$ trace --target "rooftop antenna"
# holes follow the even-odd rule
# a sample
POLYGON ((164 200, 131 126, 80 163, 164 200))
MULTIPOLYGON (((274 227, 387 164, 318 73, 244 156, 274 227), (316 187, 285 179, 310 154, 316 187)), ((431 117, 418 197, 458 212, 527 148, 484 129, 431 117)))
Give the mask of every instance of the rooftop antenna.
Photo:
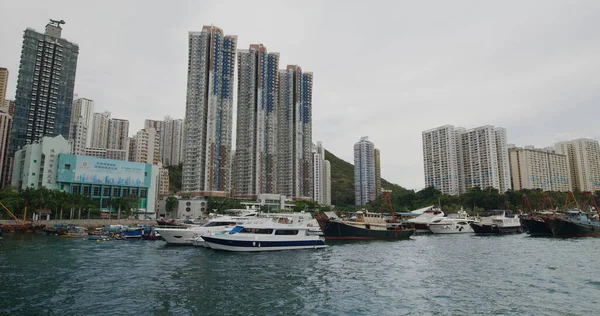
POLYGON ((50 22, 56 24, 57 27, 60 27, 61 24, 65 24, 67 23, 63 20, 56 20, 50 19, 50 22))

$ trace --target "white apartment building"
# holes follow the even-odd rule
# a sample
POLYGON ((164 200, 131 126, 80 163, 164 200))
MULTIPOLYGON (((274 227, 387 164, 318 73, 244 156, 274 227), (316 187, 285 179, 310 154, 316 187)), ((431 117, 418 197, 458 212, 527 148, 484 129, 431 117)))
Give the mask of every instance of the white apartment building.
POLYGON ((129 122, 128 120, 112 118, 109 122, 108 135, 107 140, 107 144, 106 148, 110 149, 125 150, 129 150, 129 122))
POLYGON ((108 132, 111 113, 107 111, 100 113, 93 113, 93 128, 89 131, 91 135, 91 146, 86 147, 99 148, 107 148, 108 140, 108 132))
MULTIPOLYGON (((94 121, 94 101, 89 99, 83 98, 76 98, 73 102, 71 114, 71 131, 75 128, 74 125, 77 124, 81 124, 79 121, 81 117, 83 120, 83 125, 89 133, 86 132, 85 137, 85 141, 82 147, 92 147, 92 135, 91 131, 93 127, 94 121)), ((72 131, 70 134, 73 135, 72 131)))
POLYGON ((319 141, 315 146, 313 143, 313 200, 321 205, 331 205, 331 173, 329 161, 325 160, 325 150, 321 141, 319 141))
POLYGON ((368 137, 362 137, 359 142, 355 143, 354 148, 354 159, 355 204, 358 205, 364 205, 370 201, 374 200, 376 197, 376 188, 375 155, 374 144, 368 140, 368 137))
POLYGON ((531 146, 527 146, 523 148, 514 147, 509 149, 509 156, 512 184, 513 189, 517 190, 526 189, 541 189, 544 191, 563 191, 561 192, 571 191, 571 185, 569 168, 566 155, 554 153, 554 150, 542 149, 536 149, 531 146))
POLYGON ((511 188, 509 164, 508 163, 508 153, 506 143, 506 132, 504 128, 497 128, 487 125, 468 130, 459 129, 460 139, 459 170, 462 178, 461 185, 461 193, 465 193, 471 188, 478 187, 482 188, 492 187, 498 189, 501 193, 505 192, 511 188))
POLYGON ((132 150, 130 154, 129 160, 136 162, 142 162, 157 165, 160 163, 159 147, 160 139, 159 134, 153 127, 148 129, 143 129, 137 132, 135 136, 132 138, 131 145, 132 150))
POLYGON ((571 175, 572 189, 582 191, 595 191, 600 190, 600 146, 598 141, 590 139, 577 139, 567 142, 560 142, 555 145, 556 152, 567 156, 568 163, 571 175))
POLYGON ((446 125, 422 132, 425 185, 427 187, 433 186, 444 194, 451 195, 456 195, 460 194, 460 186, 458 158, 459 142, 459 137, 457 129, 454 126, 446 125))
POLYGON ((477 187, 483 188, 492 187, 504 192, 511 188, 509 163, 505 129, 491 126, 483 126, 468 130, 450 125, 440 126, 423 132, 423 146, 425 181, 426 186, 433 186, 445 194, 455 195, 466 193, 470 188, 477 187))

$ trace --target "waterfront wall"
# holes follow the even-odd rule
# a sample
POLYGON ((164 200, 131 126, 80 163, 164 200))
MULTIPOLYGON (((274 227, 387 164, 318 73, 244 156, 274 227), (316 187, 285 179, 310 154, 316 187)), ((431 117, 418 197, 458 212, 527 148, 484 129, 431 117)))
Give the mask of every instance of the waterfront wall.
MULTIPOLYGON (((136 226, 139 224, 143 224, 156 225, 156 221, 154 220, 125 219, 118 220, 116 219, 80 219, 82 220, 74 219, 65 219, 61 220, 36 221, 35 224, 42 224, 47 226, 45 227, 52 227, 56 224, 71 224, 79 226, 88 228, 92 228, 101 227, 105 225, 113 225, 136 226)), ((0 224, 15 224, 15 221, 9 220, 0 220, 0 224)))

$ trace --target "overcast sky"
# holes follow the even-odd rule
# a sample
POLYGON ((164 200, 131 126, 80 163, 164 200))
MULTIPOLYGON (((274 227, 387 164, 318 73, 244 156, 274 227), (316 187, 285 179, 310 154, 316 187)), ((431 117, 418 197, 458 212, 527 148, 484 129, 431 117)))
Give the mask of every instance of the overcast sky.
POLYGON ((142 128, 145 119, 184 118, 186 97, 188 31, 198 31, 211 24, 222 28, 225 33, 238 36, 238 48, 245 49, 252 43, 262 43, 272 52, 280 52, 280 66, 295 64, 314 73, 313 96, 313 141, 322 140, 326 148, 342 159, 353 163, 353 144, 366 135, 381 151, 382 177, 407 188, 420 189, 424 186, 421 131, 447 124, 471 128, 487 124, 507 128, 508 142, 518 145, 551 146, 557 141, 579 138, 600 138, 600 1, 456 1, 107 1, 18 1, 0 0, 0 66, 10 70, 7 98, 14 99, 23 32, 28 26, 42 33, 49 18, 65 20, 62 36, 80 47, 75 90, 79 96, 95 100, 95 112, 110 111, 113 117, 130 120, 130 135, 142 128))

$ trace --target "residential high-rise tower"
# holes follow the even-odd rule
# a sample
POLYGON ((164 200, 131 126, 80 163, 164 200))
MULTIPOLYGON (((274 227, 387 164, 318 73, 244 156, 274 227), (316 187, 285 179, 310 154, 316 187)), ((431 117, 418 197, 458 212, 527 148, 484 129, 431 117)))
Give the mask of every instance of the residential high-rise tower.
POLYGON ((355 205, 364 205, 370 201, 374 200, 376 197, 376 181, 375 158, 375 151, 374 144, 368 140, 368 137, 362 137, 359 142, 355 143, 354 148, 354 172, 355 194, 355 205))
POLYGON ((506 140, 506 132, 504 128, 496 128, 492 126, 483 126, 468 130, 450 125, 440 126, 423 132, 423 154, 425 183, 426 187, 433 186, 444 194, 455 195, 466 193, 470 188, 477 187, 483 188, 492 187, 504 192, 511 188, 510 173, 506 140))
POLYGON ((14 118, 14 126, 11 137, 11 154, 25 145, 39 140, 44 136, 62 135, 65 139, 69 137, 69 133, 71 114, 71 108, 73 101, 73 93, 79 49, 78 45, 61 38, 61 24, 65 22, 51 20, 46 26, 45 34, 39 33, 29 28, 25 30, 21 56, 16 95, 16 106, 14 118))
POLYGON ((567 156, 570 171, 573 190, 586 191, 596 191, 600 190, 600 146, 598 141, 590 139, 576 139, 568 142, 560 142, 555 145, 556 152, 567 156))
POLYGON ((312 195, 312 110, 312 90, 313 74, 309 72, 303 72, 299 66, 289 64, 286 69, 279 71, 279 88, 277 118, 277 148, 278 172, 277 179, 278 193, 298 199, 310 199, 312 195))
POLYGON ((268 53, 266 46, 253 44, 248 50, 238 50, 238 90, 236 148, 234 176, 234 188, 236 196, 253 197, 263 193, 276 193, 277 153, 277 106, 279 53, 268 53))
POLYGON ((185 137, 183 155, 182 191, 187 194, 200 196, 215 195, 224 196, 228 194, 230 180, 229 179, 231 161, 233 92, 237 37, 224 35, 223 30, 213 26, 204 26, 201 32, 189 32, 189 52, 186 112, 184 127, 185 137))

